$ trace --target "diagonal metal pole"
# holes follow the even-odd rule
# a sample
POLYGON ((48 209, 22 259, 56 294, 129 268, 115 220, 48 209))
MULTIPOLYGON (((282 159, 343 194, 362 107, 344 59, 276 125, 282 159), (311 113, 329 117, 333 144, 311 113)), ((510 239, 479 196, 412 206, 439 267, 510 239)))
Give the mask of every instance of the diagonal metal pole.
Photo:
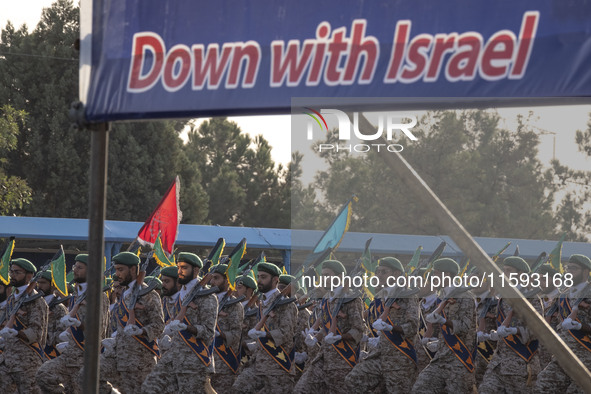
POLYGON ((99 354, 102 301, 103 263, 104 243, 104 225, 106 209, 106 196, 108 152, 108 134, 109 128, 107 122, 88 125, 91 135, 91 148, 89 194, 89 236, 88 240, 89 258, 87 270, 87 311, 84 323, 85 328, 84 332, 85 340, 83 381, 81 389, 84 394, 98 393, 99 384, 99 354))
MULTIPOLYGON (((462 250, 472 262, 484 272, 490 272, 498 278, 503 273, 471 236, 405 159, 398 153, 381 150, 381 154, 385 161, 396 173, 406 186, 413 194, 429 211, 436 218, 439 225, 462 250)), ((565 372, 587 392, 591 393, 591 374, 577 357, 518 290, 510 286, 497 287, 502 297, 509 302, 524 320, 528 322, 528 326, 550 352, 554 355, 565 372)), ((376 130, 363 115, 359 115, 359 130, 365 134, 375 134, 376 130)), ((388 144, 381 136, 376 143, 388 144)))

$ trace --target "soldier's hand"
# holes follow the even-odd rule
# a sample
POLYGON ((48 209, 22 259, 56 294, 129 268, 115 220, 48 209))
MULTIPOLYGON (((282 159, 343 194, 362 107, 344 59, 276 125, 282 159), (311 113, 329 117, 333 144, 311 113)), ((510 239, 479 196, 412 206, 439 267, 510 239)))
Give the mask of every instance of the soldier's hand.
POLYGON ((124 329, 124 333, 130 336, 135 336, 142 335, 143 333, 143 329, 134 324, 127 324, 124 329))
POLYGON ((432 312, 427 315, 426 318, 427 321, 433 324, 445 324, 446 320, 443 316, 437 313, 432 312))
POLYGON ((312 334, 308 334, 305 339, 304 342, 308 347, 314 347, 318 342, 317 338, 316 337, 311 335, 312 334))
POLYGON ((18 335, 18 331, 12 328, 5 327, 1 330, 0 331, 0 336, 2 336, 4 338, 10 338, 15 337, 18 335))
POLYGON ((295 352, 294 357, 294 362, 300 364, 304 363, 308 358, 308 356, 306 352, 295 352))
POLYGON ((170 349, 172 341, 171 337, 168 335, 164 335, 158 342, 159 347, 164 351, 170 349))
POLYGON ((255 340, 259 338, 264 337, 267 335, 266 331, 261 330, 257 330, 254 328, 250 330, 249 330, 248 334, 250 338, 255 339, 255 340))
POLYGON ((269 317, 274 318, 275 318, 276 315, 274 311, 270 311, 269 313, 269 317))
POLYGON ((588 303, 584 301, 581 301, 578 306, 580 307, 578 308, 588 309, 591 305, 591 304, 588 303))
POLYGON ((489 334, 485 333, 482 331, 478 331, 477 334, 477 341, 480 342, 478 343, 483 342, 487 340, 491 338, 490 337, 489 334))
POLYGON ((324 342, 325 342, 328 344, 333 344, 341 340, 342 339, 341 335, 336 335, 331 332, 324 338, 324 342))
POLYGON ((189 307, 193 309, 197 309, 198 308, 197 304, 195 304, 192 300, 192 302, 188 304, 188 308, 189 307))
POLYGON ((380 337, 370 337, 372 338, 368 338, 368 344, 369 348, 376 348, 379 342, 380 337))
POLYGON ((61 332, 58 337, 58 339, 62 342, 66 342, 68 341, 70 336, 70 332, 66 330, 66 331, 61 332))
POLYGON ((144 310, 145 308, 146 307, 142 304, 138 302, 137 304, 136 302, 136 306, 135 304, 134 310, 144 310))
POLYGON ((68 327, 74 326, 75 327, 80 327, 81 323, 81 321, 75 318, 68 315, 66 315, 60 319, 60 322, 63 326, 68 327))
POLYGON ((570 330, 579 330, 582 328, 582 324, 579 322, 570 318, 565 318, 561 325, 563 329, 570 330))
POLYGON ((218 314, 218 316, 225 317, 229 316, 227 315, 229 314, 223 311, 220 311, 218 314))
POLYGON ((56 347, 57 351, 61 353, 62 353, 66 350, 68 346, 68 342, 61 342, 56 345, 56 347))

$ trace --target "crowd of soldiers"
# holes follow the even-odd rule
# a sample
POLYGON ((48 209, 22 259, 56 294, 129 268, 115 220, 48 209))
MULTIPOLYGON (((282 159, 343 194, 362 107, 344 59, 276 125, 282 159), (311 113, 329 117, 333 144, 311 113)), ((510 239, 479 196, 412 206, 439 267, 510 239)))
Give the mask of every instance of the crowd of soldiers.
MULTIPOLYGON (((100 329, 102 337, 99 380, 100 392, 143 393, 336 393, 357 392, 472 393, 583 392, 543 347, 520 315, 511 308, 511 300, 502 300, 485 280, 475 288, 457 287, 414 289, 382 286, 369 303, 358 289, 317 287, 306 293, 299 289, 293 276, 285 275, 275 263, 259 262, 257 280, 248 275, 238 276, 233 287, 228 281, 228 265, 221 263, 204 270, 203 261, 195 254, 183 252, 176 257, 177 266, 162 268, 159 279, 154 278, 140 282, 140 258, 132 252, 122 252, 111 258, 115 271, 109 288, 103 294, 100 329)), ((81 254, 75 257, 73 296, 66 301, 55 294, 50 272, 37 272, 35 265, 23 258, 11 260, 9 286, 0 285, 1 312, 19 310, 1 324, 0 386, 5 393, 79 393, 83 373, 87 255, 81 254), (18 300, 34 279, 36 288, 21 305, 18 300)), ((591 260, 584 255, 571 255, 565 267, 573 279, 573 286, 562 288, 519 289, 586 366, 591 368, 591 286, 588 282, 591 260)), ((402 263, 394 257, 380 258, 375 274, 382 284, 405 273, 402 263)), ((461 269, 454 259, 441 258, 434 261, 430 275, 457 276, 461 269)), ((530 268, 524 259, 513 255, 503 260, 504 274, 529 274, 530 268)), ((325 260, 318 268, 323 277, 340 276, 348 271, 338 260, 325 260)), ((542 270, 553 271, 547 264, 542 270)))

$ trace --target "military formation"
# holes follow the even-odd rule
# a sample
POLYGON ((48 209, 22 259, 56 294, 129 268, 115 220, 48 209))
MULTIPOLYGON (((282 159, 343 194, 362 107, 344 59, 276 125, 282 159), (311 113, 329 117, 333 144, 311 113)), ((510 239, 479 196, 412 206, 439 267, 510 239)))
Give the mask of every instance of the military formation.
MULTIPOLYGON (((358 392, 381 393, 572 393, 583 392, 544 348, 523 318, 513 309, 511 300, 502 299, 485 280, 476 287, 449 286, 435 289, 385 286, 389 279, 410 274, 396 257, 381 257, 374 272, 382 284, 371 294, 363 289, 317 287, 303 290, 294 276, 287 275, 274 263, 261 261, 231 278, 228 260, 215 264, 183 251, 175 257, 176 265, 158 269, 157 275, 146 279, 139 255, 123 251, 112 258, 114 273, 103 294, 100 328, 101 342, 99 385, 100 393, 343 393, 358 392)), ((80 254, 75 258, 71 296, 59 297, 49 271, 39 271, 29 260, 18 258, 10 261, 10 285, 0 284, 1 347, 0 362, 0 385, 5 393, 80 393, 83 373, 88 255, 80 254)), ((572 287, 518 288, 585 365, 591 368, 591 259, 582 255, 571 255, 564 268, 572 277, 572 287)), ((417 269, 414 275, 460 276, 461 266, 451 258, 434 259, 429 270, 417 269)), ((347 276, 347 268, 340 261, 330 259, 317 262, 314 270, 324 278, 347 276)), ((531 274, 529 263, 516 255, 502 260, 504 274, 531 274)), ((548 264, 541 269, 556 274, 548 264)), ((477 269, 468 274, 481 276, 477 269)))

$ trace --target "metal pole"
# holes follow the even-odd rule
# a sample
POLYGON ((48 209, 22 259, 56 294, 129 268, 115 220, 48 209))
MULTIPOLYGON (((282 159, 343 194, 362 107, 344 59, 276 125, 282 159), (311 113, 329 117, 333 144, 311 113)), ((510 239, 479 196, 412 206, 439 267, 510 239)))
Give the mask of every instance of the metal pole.
POLYGON ((89 125, 91 140, 90 179, 89 186, 89 236, 88 240, 89 260, 87 271, 87 311, 84 323, 85 327, 84 334, 85 338, 84 367, 82 390, 84 394, 98 393, 99 373, 99 356, 100 334, 99 330, 101 326, 103 268, 104 238, 104 224, 106 208, 106 191, 108 152, 108 123, 103 123, 89 125))
MULTIPOLYGON (((415 197, 422 202, 432 215, 436 217, 440 226, 464 252, 470 260, 474 264, 484 272, 490 272, 498 278, 503 273, 477 243, 408 163, 400 154, 381 150, 381 154, 388 165, 392 168, 415 197)), ((518 290, 510 286, 497 287, 502 297, 513 306, 519 315, 528 322, 528 326, 549 351, 555 356, 565 372, 587 392, 591 392, 591 374, 571 350, 561 339, 518 290)), ((375 128, 362 114, 359 118, 359 129, 365 134, 375 134, 375 128)), ((388 144, 381 136, 377 143, 388 144)))

